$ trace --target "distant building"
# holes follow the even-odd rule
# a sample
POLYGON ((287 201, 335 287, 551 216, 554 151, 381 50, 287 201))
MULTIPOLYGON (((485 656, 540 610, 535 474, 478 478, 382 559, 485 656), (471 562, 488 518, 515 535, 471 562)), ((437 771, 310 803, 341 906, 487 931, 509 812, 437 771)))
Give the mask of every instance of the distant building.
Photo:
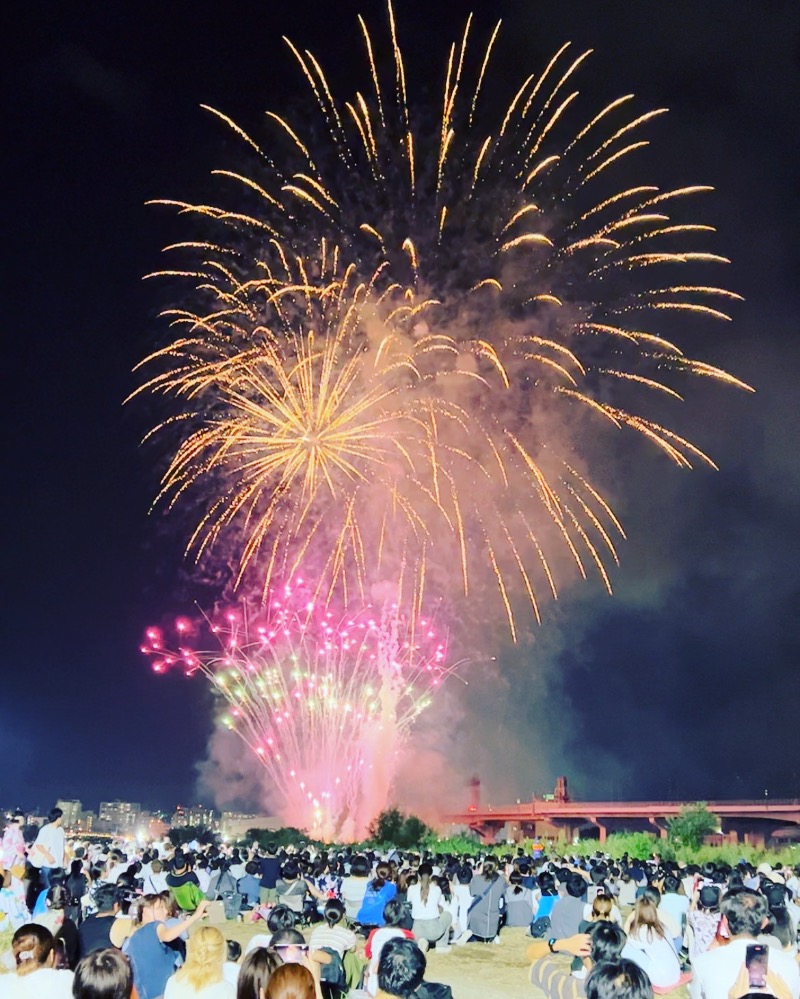
POLYGON ((178 805, 171 819, 171 827, 176 828, 191 826, 217 830, 219 826, 219 817, 217 812, 212 808, 203 805, 187 806, 178 805))
POLYGON ((100 802, 97 825, 98 831, 121 834, 135 831, 138 825, 142 808, 140 803, 132 802, 114 801, 110 802, 100 802))
POLYGON ((73 799, 75 800, 56 800, 56 807, 61 809, 63 813, 63 826, 68 830, 75 828, 78 824, 83 811, 81 800, 73 799))
POLYGON ((281 828, 284 824, 280 818, 271 816, 231 812, 223 812, 220 824, 220 832, 224 840, 232 842, 244 839, 247 834, 248 830, 255 828, 260 829, 276 830, 281 828))

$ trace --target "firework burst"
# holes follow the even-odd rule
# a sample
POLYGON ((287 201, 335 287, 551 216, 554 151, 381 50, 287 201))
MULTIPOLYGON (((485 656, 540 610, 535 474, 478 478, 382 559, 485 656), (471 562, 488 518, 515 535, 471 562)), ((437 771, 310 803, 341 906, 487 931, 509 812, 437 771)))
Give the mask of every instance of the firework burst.
POLYGON ((287 42, 311 89, 317 112, 303 126, 270 111, 270 153, 222 112, 207 109, 234 131, 251 161, 247 171, 215 171, 237 189, 232 208, 163 201, 205 221, 211 238, 171 245, 192 263, 156 272, 192 284, 191 305, 166 313, 181 335, 144 361, 150 374, 142 389, 167 396, 177 408, 160 426, 184 431, 159 493, 171 505, 191 495, 202 507, 188 547, 198 558, 218 544, 234 554, 239 584, 251 572, 265 595, 276 579, 293 577, 302 561, 318 567, 319 599, 364 600, 376 579, 399 578, 399 601, 418 617, 433 563, 455 577, 466 594, 475 574, 488 567, 513 635, 516 631, 513 590, 524 593, 538 619, 541 594, 555 594, 561 553, 585 576, 593 568, 607 585, 622 526, 584 470, 608 431, 635 431, 681 467, 714 462, 693 444, 645 412, 648 396, 679 402, 680 378, 688 374, 747 388, 741 381, 709 364, 688 358, 663 329, 663 316, 728 320, 724 304, 740 297, 714 283, 684 278, 683 271, 726 263, 702 244, 712 227, 683 219, 682 204, 710 189, 696 185, 663 191, 649 184, 613 186, 619 166, 648 144, 644 131, 665 109, 634 113, 630 94, 586 114, 573 83, 586 56, 563 45, 540 73, 522 80, 499 116, 483 115, 482 103, 500 24, 473 61, 468 51, 471 17, 444 64, 440 117, 434 129, 414 124, 403 57, 390 4, 387 64, 362 19, 366 87, 340 102, 315 56, 287 42))
POLYGON ((159 627, 148 629, 142 650, 150 659, 155 673, 181 668, 189 676, 199 672, 208 678, 221 703, 220 724, 238 734, 264 767, 273 804, 280 800, 286 821, 327 839, 364 834, 371 818, 385 805, 400 746, 415 719, 430 703, 434 691, 455 668, 447 662, 447 647, 427 618, 418 619, 414 630, 393 604, 338 615, 314 600, 314 587, 300 579, 269 593, 265 605, 252 613, 240 606, 221 613, 219 621, 207 622, 215 648, 209 651, 196 648, 195 628, 185 619, 178 619, 168 639, 159 627))

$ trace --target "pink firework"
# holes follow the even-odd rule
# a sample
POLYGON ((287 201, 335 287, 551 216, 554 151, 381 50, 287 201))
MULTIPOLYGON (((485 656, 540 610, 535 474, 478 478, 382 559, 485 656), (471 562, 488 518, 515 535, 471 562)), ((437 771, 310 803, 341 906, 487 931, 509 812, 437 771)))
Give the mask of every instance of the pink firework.
POLYGON ((297 579, 270 593, 265 606, 253 611, 244 606, 228 609, 199 631, 210 631, 217 645, 212 651, 199 650, 190 636, 197 630, 185 617, 175 621, 173 637, 167 640, 159 628, 148 628, 143 649, 157 674, 180 667, 187 674, 204 673, 225 705, 220 714, 220 724, 237 733, 264 766, 272 788, 281 799, 284 820, 322 838, 362 835, 372 818, 386 805, 401 744, 417 716, 431 703, 432 694, 455 667, 447 665, 447 645, 425 616, 411 623, 394 604, 341 614, 312 598, 314 588, 297 579))

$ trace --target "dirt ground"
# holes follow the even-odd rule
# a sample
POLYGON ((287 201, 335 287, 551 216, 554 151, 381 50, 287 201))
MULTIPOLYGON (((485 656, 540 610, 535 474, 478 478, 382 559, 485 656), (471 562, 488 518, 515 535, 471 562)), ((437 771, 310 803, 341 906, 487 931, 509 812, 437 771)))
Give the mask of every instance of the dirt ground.
MULTIPOLYGON (((501 933, 502 944, 470 944, 460 947, 452 947, 448 954, 438 954, 432 949, 428 954, 427 980, 446 983, 452 987, 454 999, 537 999, 545 995, 530 984, 528 977, 529 965, 525 958, 525 951, 530 939, 525 928, 507 928, 501 933)), ((254 925, 229 922, 219 927, 227 938, 239 940, 244 945, 256 932, 264 932, 266 924, 254 925)), ((688 989, 684 987, 669 994, 672 999, 688 999, 688 989)), ((564 966, 568 967, 568 959, 564 958, 564 966)))

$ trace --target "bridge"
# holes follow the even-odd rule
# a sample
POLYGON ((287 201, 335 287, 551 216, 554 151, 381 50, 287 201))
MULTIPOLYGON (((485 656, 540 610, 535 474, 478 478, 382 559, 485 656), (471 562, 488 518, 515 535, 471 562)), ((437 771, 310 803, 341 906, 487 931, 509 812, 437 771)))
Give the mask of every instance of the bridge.
MULTIPOLYGON (((494 842, 501 832, 505 839, 517 840, 534 836, 571 839, 579 835, 605 842, 609 832, 643 830, 667 838, 667 818, 675 817, 692 802, 674 801, 574 801, 568 796, 566 778, 559 778, 554 794, 507 806, 481 806, 478 799, 479 781, 471 781, 473 792, 471 803, 465 812, 447 816, 447 821, 453 825, 464 826, 477 833, 484 842, 494 842)), ((743 842, 761 846, 769 839, 800 839, 800 799, 764 799, 709 801, 703 804, 720 819, 721 829, 716 841, 743 842)))

